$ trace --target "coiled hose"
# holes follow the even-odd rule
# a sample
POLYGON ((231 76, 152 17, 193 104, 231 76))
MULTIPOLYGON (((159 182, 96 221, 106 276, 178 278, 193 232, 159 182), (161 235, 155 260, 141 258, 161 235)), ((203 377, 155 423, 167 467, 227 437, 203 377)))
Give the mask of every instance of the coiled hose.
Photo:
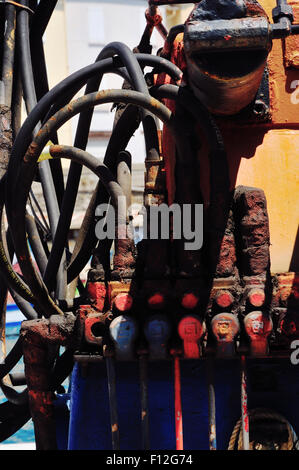
MULTIPOLYGON (((175 85, 149 91, 144 78, 143 68, 148 65, 157 73, 166 72, 176 84, 182 77, 181 70, 165 58, 139 53, 133 54, 125 44, 115 42, 107 45, 101 52, 94 63, 74 73, 49 90, 42 43, 41 39, 57 2, 52 0, 40 0, 33 12, 28 8, 29 2, 22 0, 19 5, 5 4, 8 27, 16 33, 15 54, 9 52, 8 43, 4 42, 1 88, 6 107, 11 105, 12 147, 0 181, 0 217, 8 216, 8 234, 3 228, 0 232, 0 273, 22 313, 28 319, 65 315, 67 307, 67 287, 75 278, 80 285, 80 273, 87 263, 98 241, 95 236, 93 215, 98 204, 109 201, 116 206, 120 193, 115 177, 118 154, 125 149, 138 126, 143 124, 147 160, 160 159, 157 129, 157 119, 162 121, 172 132, 180 155, 183 159, 184 137, 177 134, 175 117, 161 101, 166 97, 179 101, 203 127, 209 141, 211 150, 211 162, 217 167, 221 166, 223 179, 216 183, 225 185, 226 165, 220 135, 208 112, 190 93, 175 85), (124 108, 112 131, 102 166, 85 151, 94 107, 103 103, 124 104, 124 108), (81 172, 84 165, 96 173, 99 180, 79 233, 73 255, 69 251, 67 239, 80 181, 81 172), (73 147, 59 146, 57 130, 75 114, 80 114, 73 147), (45 217, 32 210, 30 215, 27 210, 27 201, 33 203, 35 197, 32 188, 33 181, 41 181, 50 226, 45 223, 45 217), (114 73, 122 77, 129 85, 130 89, 99 91, 102 78, 106 73, 114 73), (64 187, 61 163, 58 157, 66 157, 72 160, 66 183, 64 187), (53 160, 39 162, 39 156, 50 139, 54 145, 50 149, 53 160), (20 127, 21 90, 23 93, 28 115, 20 127), (22 273, 18 275, 13 269, 12 260, 16 254, 22 273), (79 99, 70 101, 85 86, 85 94, 79 99), (45 241, 50 237, 53 244, 50 252, 45 241), (38 266, 37 270, 31 257, 30 247, 38 266), (10 67, 14 73, 2 75, 10 67)), ((6 439, 11 431, 13 433, 29 419, 27 392, 16 393, 13 386, 2 380, 2 389, 9 402, 0 405, 0 440, 6 439)), ((61 356, 57 355, 52 372, 52 390, 56 390, 72 370, 72 352, 67 350, 61 356)), ((9 373, 22 356, 21 344, 19 339, 2 364, 0 370, 1 380, 9 373)), ((2 19, 0 30, 4 36, 2 19)))

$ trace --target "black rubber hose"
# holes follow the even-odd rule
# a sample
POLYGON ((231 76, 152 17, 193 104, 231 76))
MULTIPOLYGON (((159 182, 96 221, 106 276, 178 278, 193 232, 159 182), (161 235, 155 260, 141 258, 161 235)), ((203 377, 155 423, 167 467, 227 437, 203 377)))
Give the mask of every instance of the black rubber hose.
POLYGON ((23 353, 22 342, 21 338, 19 337, 14 345, 10 351, 7 355, 4 361, 4 363, 0 364, 0 377, 1 379, 11 371, 22 357, 23 353))
POLYGON ((28 402, 24 405, 15 405, 7 401, 0 405, 0 443, 7 439, 14 434, 28 422, 31 417, 28 402))
MULTIPOLYGON (((113 130, 112 136, 109 141, 104 161, 110 168, 110 161, 112 161, 111 154, 117 155, 120 150, 124 150, 134 131, 138 128, 140 121, 136 108, 128 107, 130 108, 129 112, 125 114, 124 119, 120 122, 123 122, 123 128, 119 130, 120 126, 117 124, 117 129, 113 130), (132 121, 133 123, 133 127, 130 131, 132 121), (114 148, 116 143, 117 151, 114 148), (131 117, 133 114, 133 122, 131 117), (108 158, 109 162, 105 159, 108 158), (119 144, 125 142, 121 145, 119 144)), ((84 231, 85 235, 84 240, 80 239, 82 246, 77 256, 72 261, 67 270, 67 281, 68 283, 76 277, 87 263, 91 253, 97 242, 97 240, 94 234, 94 224, 88 229, 87 233, 85 228, 84 231)), ((174 79, 178 80, 181 76, 181 71, 172 63, 162 58, 145 54, 136 54, 136 57, 142 67, 142 64, 154 66, 158 69, 158 71, 165 68, 171 74, 174 79)), ((101 187, 99 187, 99 194, 97 200, 97 204, 107 199, 101 187)), ((51 258, 49 265, 49 271, 54 271, 51 258)), ((64 224, 65 226, 69 225, 64 217, 64 224)), ((54 244, 53 256, 54 256, 56 246, 54 244)), ((59 259, 59 252, 55 258, 59 259)), ((52 115, 52 111, 50 115, 48 112, 48 118, 52 115)), ((58 239, 62 237, 62 235, 59 235, 58 239)), ((76 89, 71 95, 75 94, 76 89)), ((73 173, 72 175, 72 182, 73 180, 73 173)))
MULTIPOLYGON (((18 15, 18 28, 17 26, 18 38, 19 54, 21 65, 22 82, 27 113, 29 114, 36 104, 37 100, 34 84, 34 80, 31 57, 29 34, 29 24, 28 11, 24 10, 21 10, 18 15)), ((59 218, 59 207, 49 162, 42 162, 39 166, 39 173, 42 184, 45 200, 51 228, 52 238, 54 236, 59 218)), ((57 275, 57 291, 56 293, 58 298, 64 298, 66 290, 66 274, 64 268, 64 258, 63 255, 61 261, 57 275)), ((21 0, 22 5, 28 6, 28 2, 25 0, 21 0)), ((36 133, 39 126, 35 129, 34 133, 36 133)))
MULTIPOLYGON (((75 204, 81 176, 82 166, 74 161, 72 161, 70 167, 66 184, 66 188, 61 207, 61 213, 57 228, 57 231, 54 238, 51 251, 44 276, 44 281, 49 289, 53 286, 57 271, 64 247, 63 241, 67 239, 68 233, 75 204)), ((80 114, 74 145, 76 147, 82 149, 86 148, 93 111, 92 109, 80 114)), ((103 75, 99 75, 87 83, 85 95, 98 89, 103 75)))
MULTIPOLYGON (((26 403, 17 405, 8 401, 0 404, 0 443, 14 434, 28 422, 31 417, 28 400, 24 402, 26 403)), ((68 349, 63 352, 63 354, 56 360, 54 368, 51 374, 51 389, 55 391, 71 373, 73 366, 73 351, 68 349)), ((5 363, 4 370, 0 364, 0 374, 1 378, 9 373, 13 366, 11 363, 8 368, 5 363)), ((18 340, 15 346, 20 344, 20 340, 18 340)), ((21 354, 19 358, 15 363, 21 358, 21 354)))
MULTIPOLYGON (((19 279, 18 275, 13 272, 13 268, 9 264, 5 258, 2 264, 2 269, 10 280, 11 281, 9 285, 21 295, 26 299, 31 302, 33 301, 33 297, 26 285, 23 285, 23 282, 19 279), (23 287, 23 292, 22 290, 23 287)), ((38 122, 40 116, 38 116, 35 121, 32 127, 32 129, 26 137, 30 136, 38 122)), ((12 164, 13 168, 12 172, 14 172, 15 168, 13 164, 13 158, 11 158, 10 163, 12 164)), ((33 110, 32 114, 35 115, 35 109, 39 107, 39 103, 36 108, 33 110)), ((105 69, 110 70, 111 61, 109 61, 109 67, 105 69)), ((20 131, 20 135, 22 136, 23 126, 20 131)), ((10 190, 9 185, 7 185, 7 190, 10 190)), ((2 260, 0 256, 0 266, 2 260)), ((64 91, 62 88, 61 95, 64 91)), ((19 135, 18 135, 16 140, 18 140, 19 135)), ((102 65, 107 66, 107 62, 106 64, 102 65)), ((48 96, 51 95, 51 91, 48 96)), ((46 100, 46 106, 48 101, 46 100)), ((31 119, 26 118, 30 121, 31 119)), ((23 134, 22 141, 24 137, 23 134)), ((0 255, 1 253, 3 251, 0 251, 0 255)))
POLYGON ((102 202, 102 198, 98 197, 100 188, 106 192, 104 188, 98 183, 91 198, 79 231, 71 258, 67 268, 67 280, 68 284, 74 280, 80 274, 87 263, 98 241, 95 232, 95 218, 94 216, 97 205, 102 202))
MULTIPOLYGON (((179 81, 182 76, 182 72, 176 65, 164 58, 147 54, 137 53, 135 56, 141 68, 148 66, 154 68, 156 73, 164 72, 171 76, 174 81, 179 81)), ((57 99, 47 114, 43 122, 45 122, 62 107, 66 105, 76 94, 86 82, 86 78, 75 80, 75 85, 69 86, 67 92, 63 93, 61 102, 57 99)), ((107 70, 103 71, 103 73, 107 73, 112 72, 120 75, 131 84, 131 80, 128 74, 126 73, 121 60, 117 55, 112 58, 104 59, 103 58, 99 64, 99 61, 85 68, 97 68, 101 65, 105 66, 107 63, 107 70), (109 70, 109 64, 111 64, 111 69, 109 70), (121 73, 117 70, 122 70, 121 73)), ((86 69, 82 69, 83 72, 86 69)))
MULTIPOLYGON (((140 124, 140 114, 137 107, 128 105, 122 112, 119 119, 116 122, 105 153, 104 162, 111 170, 115 175, 116 169, 116 164, 119 153, 123 150, 125 150, 130 139, 140 124)), ((93 216, 93 221, 89 226, 84 238, 81 242, 81 246, 78 253, 74 253, 72 260, 67 270, 67 278, 69 282, 77 276, 82 270, 88 261, 98 241, 95 235, 95 221, 93 216)), ((103 265, 108 266, 109 252, 111 244, 100 241, 97 250, 97 258, 102 260, 103 265), (107 263, 103 258, 107 259, 107 263)), ((100 185, 98 189, 97 199, 94 206, 93 214, 97 205, 101 203, 108 203, 109 199, 108 195, 104 188, 100 185)))
POLYGON ((30 32, 32 36, 37 36, 42 37, 46 29, 53 12, 55 9, 58 0, 40 0, 35 10, 32 20, 31 25, 30 32))
POLYGON ((1 13, 0 18, 0 104, 4 104, 4 86, 2 80, 3 57, 4 42, 5 26, 5 15, 1 13))
POLYGON ((26 228, 30 245, 36 262, 39 269, 42 275, 44 274, 47 264, 47 257, 45 253, 44 248, 41 241, 39 233, 37 229, 36 224, 34 218, 27 213, 25 217, 26 221, 26 228))
POLYGON ((21 392, 17 392, 12 385, 5 383, 4 379, 0 379, 0 387, 4 395, 10 403, 20 406, 20 405, 24 405, 29 402, 28 401, 28 392, 27 388, 21 392))
POLYGON ((38 318, 38 315, 34 308, 33 308, 31 304, 18 294, 12 289, 9 289, 10 292, 12 297, 20 311, 21 311, 27 320, 30 320, 38 318))
POLYGON ((97 158, 85 151, 74 147, 62 145, 54 145, 50 147, 50 155, 54 158, 66 158, 85 166, 96 174, 106 189, 110 196, 112 205, 115 209, 118 216, 118 222, 121 226, 126 224, 126 209, 122 214, 121 208, 119 204, 120 198, 124 197, 123 191, 111 172, 104 164, 100 163, 97 158))
MULTIPOLYGON (((21 80, 20 69, 18 60, 15 60, 14 64, 13 85, 12 93, 11 110, 11 115, 12 141, 13 143, 19 130, 21 126, 22 110, 22 85, 21 80)), ((18 50, 18 47, 16 43, 16 50, 18 50)))
MULTIPOLYGON (((103 60, 87 66, 72 74, 52 88, 37 104, 25 120, 14 142, 8 170, 8 175, 6 201, 7 211, 9 212, 10 205, 15 189, 14 184, 16 175, 19 170, 19 165, 32 139, 32 134, 42 117, 55 102, 62 100, 64 96, 72 90, 73 96, 82 88, 89 78, 97 74, 108 73, 113 67, 118 68, 121 60, 117 57, 103 60)), ((147 66, 158 67, 159 71, 163 71, 167 73, 175 80, 179 80, 182 75, 181 70, 176 66, 167 60, 159 57, 146 54, 135 54, 141 66, 147 66)))
MULTIPOLYGON (((35 93, 34 85, 34 79, 31 64, 31 57, 29 35, 29 27, 28 12, 24 9, 20 9, 17 16, 17 34, 19 51, 18 56, 21 66, 22 83, 23 87, 24 99, 27 111, 27 114, 29 114, 36 104, 37 101, 35 93)), ((22 5, 27 6, 28 1, 24 0, 20 0, 22 5)))
MULTIPOLYGON (((148 88, 144 77, 135 55, 124 43, 114 42, 109 44, 101 51, 100 56, 104 58, 118 54, 121 58, 125 65, 131 78, 135 90, 149 95, 148 88)), ((156 124, 155 120, 151 114, 143 110, 141 110, 146 150, 146 160, 157 160, 159 157, 159 144, 156 124)))
MULTIPOLYGON (((98 185, 97 195, 93 205, 89 210, 93 216, 88 226, 82 224, 82 235, 80 229, 80 237, 76 243, 76 252, 74 251, 71 261, 67 269, 67 275, 68 283, 72 281, 82 270, 87 263, 94 248, 98 241, 95 235, 95 223, 94 215, 96 206, 102 203, 108 203, 109 197, 106 190, 100 185, 98 185)), ((129 105, 124 110, 120 118, 116 123, 108 143, 103 163, 109 167, 113 174, 115 174, 117 157, 120 151, 125 149, 130 139, 140 124, 140 115, 137 108, 129 105)))
MULTIPOLYGON (((30 46, 32 62, 32 66, 37 102, 49 91, 49 87, 43 42, 42 37, 55 7, 57 3, 57 0, 51 1, 46 0, 39 3, 33 16, 30 27, 30 46)), ((64 192, 64 184, 63 171, 61 166, 61 162, 58 160, 54 162, 50 162, 50 168, 57 197, 58 205, 60 208, 64 192)), ((50 140, 54 143, 58 143, 58 139, 57 135, 53 135, 50 140)))
MULTIPOLYGON (((43 42, 41 37, 32 36, 34 38, 30 37, 30 42, 32 62, 32 66, 37 102, 49 91, 49 87, 44 52, 43 42)), ((50 168, 53 181, 58 204, 59 209, 62 202, 64 191, 64 180, 61 162, 58 160, 49 163, 50 168)), ((51 136, 51 141, 56 144, 58 143, 58 137, 57 134, 51 136)))
POLYGON ((4 40, 3 56, 2 73, 2 77, 4 88, 5 99, 5 103, 10 109, 12 100, 13 78, 14 59, 15 45, 16 16, 16 10, 14 5, 7 4, 5 10, 5 14, 6 26, 4 40))
MULTIPOLYGON (((29 302, 33 302, 34 298, 29 288, 23 281, 20 277, 14 270, 11 264, 10 258, 7 247, 6 242, 6 234, 1 225, 0 236, 0 270, 3 277, 9 288, 16 292, 29 302)), ((3 189, 5 177, 0 181, 0 220, 2 220, 3 214, 3 208, 4 204, 3 199, 3 189)))
MULTIPOLYGON (((63 242, 66 238, 75 204, 76 196, 78 190, 81 173, 81 168, 79 165, 72 163, 70 168, 66 186, 65 196, 61 208, 61 215, 48 263, 44 279, 45 284, 51 289, 62 252, 63 246, 63 242)), ((115 54, 119 54, 121 60, 126 67, 133 86, 138 91, 148 94, 148 89, 136 57, 128 47, 121 43, 111 43, 103 49, 97 58, 97 61, 115 54)), ((74 146, 82 149, 86 148, 88 136, 93 110, 90 110, 80 115, 74 146)), ((158 143, 157 132, 152 116, 147 112, 143 117, 146 144, 148 152, 159 147, 158 143)), ((101 76, 91 79, 88 83, 86 89, 86 94, 94 91, 99 88, 101 80, 101 76)))
MULTIPOLYGON (((120 118, 117 122, 110 138, 108 144, 104 159, 104 163, 114 172, 116 159, 119 152, 125 149, 131 137, 138 127, 140 123, 140 118, 137 107, 127 106, 120 118)), ((94 231, 94 223, 86 230, 85 226, 83 231, 84 238, 80 237, 81 247, 76 255, 72 260, 67 270, 67 279, 69 284, 81 271, 89 260, 91 253, 97 242, 94 231)), ((155 56, 149 56, 146 54, 135 54, 140 64, 151 62, 149 64, 158 68, 159 70, 165 66, 167 68, 171 63, 164 59, 159 58, 155 56)), ((99 186, 99 192, 95 206, 102 202, 108 202, 108 196, 104 189, 99 186)), ((173 78, 180 79, 181 71, 175 67, 171 71, 173 78)))
MULTIPOLYGON (((149 96, 144 95, 138 92, 119 90, 109 90, 105 91, 86 95, 74 101, 61 110, 42 128, 29 148, 23 160, 20 170, 22 177, 22 184, 18 193, 15 198, 14 216, 10 221, 15 248, 22 271, 32 291, 38 299, 40 305, 44 307, 44 314, 48 316, 53 313, 57 313, 58 308, 49 297, 46 287, 36 273, 31 261, 26 240, 26 235, 24 226, 25 208, 28 195, 32 182, 35 173, 36 163, 40 153, 48 140, 49 134, 60 127, 66 121, 79 112, 89 107, 93 107, 98 104, 112 102, 122 102, 143 107, 156 114, 159 119, 171 125, 170 120, 171 113, 165 106, 149 96), (18 230, 15 229, 17 225, 18 230)), ((19 185, 18 180, 15 184, 19 185)))
MULTIPOLYGON (((9 164, 8 173, 8 183, 6 186, 6 207, 8 218, 11 213, 11 203, 15 193, 14 184, 17 179, 16 174, 19 170, 19 164, 30 142, 32 133, 39 121, 45 113, 57 100, 61 100, 64 95, 72 88, 74 94, 83 86, 86 81, 96 73, 103 73, 111 71, 111 69, 122 64, 118 57, 111 59, 106 59, 86 67, 73 74, 58 84, 40 100, 25 121, 18 134, 13 145, 12 154, 9 164)), ((146 54, 135 54, 141 66, 149 65, 167 73, 175 80, 180 80, 182 72, 174 64, 164 59, 146 54)))
MULTIPOLYGON (((33 319, 38 318, 38 315, 30 303, 26 300, 13 289, 10 286, 9 290, 16 304, 19 309, 24 315, 26 319, 33 319)), ((1 230, 1 242, 5 251, 5 254, 9 264, 14 255, 14 250, 13 243, 11 238, 9 228, 6 233, 6 243, 2 243, 5 239, 4 232, 5 231, 1 230)), ((7 278, 4 278, 5 285, 7 278)))
POLYGON ((225 150, 222 136, 218 127, 214 119, 209 112, 195 96, 192 92, 185 87, 179 87, 175 85, 168 84, 166 85, 155 86, 150 89, 150 94, 158 99, 169 98, 167 99, 179 100, 182 106, 189 110, 199 122, 207 136, 212 151, 219 151, 224 152, 225 150))

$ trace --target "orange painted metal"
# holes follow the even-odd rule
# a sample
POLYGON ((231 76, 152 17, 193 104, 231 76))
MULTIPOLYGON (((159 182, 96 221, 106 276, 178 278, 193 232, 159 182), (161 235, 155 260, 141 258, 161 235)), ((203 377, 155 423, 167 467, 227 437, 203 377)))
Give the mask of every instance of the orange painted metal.
MULTIPOLYGON (((294 254, 299 235, 298 227, 299 213, 298 193, 299 189, 299 87, 298 65, 299 49, 299 35, 284 39, 274 40, 268 59, 270 104, 270 114, 271 118, 270 122, 242 123, 238 120, 217 118, 217 121, 223 135, 229 166, 231 188, 241 185, 262 188, 265 193, 269 213, 271 269, 272 273, 299 271, 298 258, 294 254)), ((174 143, 168 129, 164 128, 162 145, 165 162, 168 197, 168 204, 173 203, 175 191, 174 176, 175 156, 174 143)), ((201 169, 199 179, 205 206, 209 206, 209 169, 208 152, 203 139, 198 156, 201 169)), ((184 53, 183 34, 178 34, 168 57, 184 71, 182 82, 189 82, 184 53)), ((260 3, 271 20, 272 10, 276 5, 275 0, 261 0, 260 3)), ((294 23, 299 24, 299 0, 290 0, 294 13, 294 23)), ((157 79, 157 83, 167 83, 170 79, 162 74, 157 79)), ((166 103, 172 110, 174 106, 172 101, 166 99, 166 103)), ((197 133, 201 138, 201 129, 197 133)))

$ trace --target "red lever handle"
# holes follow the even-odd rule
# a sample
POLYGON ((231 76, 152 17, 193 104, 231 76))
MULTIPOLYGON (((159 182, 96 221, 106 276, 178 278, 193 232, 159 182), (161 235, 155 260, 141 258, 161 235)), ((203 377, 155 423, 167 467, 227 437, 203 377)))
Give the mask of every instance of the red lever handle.
POLYGON ((245 316, 244 323, 246 332, 250 339, 251 355, 256 356, 266 355, 268 351, 268 338, 273 328, 272 320, 269 316, 260 311, 254 311, 245 316))
POLYGON ((195 315, 189 315, 182 318, 179 323, 178 327, 178 331, 179 335, 183 341, 184 349, 184 357, 189 359, 194 358, 200 358, 200 347, 199 343, 205 332, 205 324, 201 322, 199 318, 195 315))
POLYGON ((212 319, 211 323, 212 331, 216 339, 217 343, 217 355, 222 356, 229 356, 233 355, 235 351, 234 339, 239 330, 239 322, 236 316, 230 313, 225 312, 217 315, 212 319))

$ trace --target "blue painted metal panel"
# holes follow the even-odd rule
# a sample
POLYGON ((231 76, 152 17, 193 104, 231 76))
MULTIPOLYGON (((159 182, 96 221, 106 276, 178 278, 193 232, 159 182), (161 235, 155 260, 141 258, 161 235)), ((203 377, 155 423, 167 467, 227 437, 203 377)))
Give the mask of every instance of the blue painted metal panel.
MULTIPOLYGON (((72 376, 68 448, 75 450, 111 450, 110 422, 107 379, 105 363, 88 364, 87 375, 82 374, 81 366, 76 364, 72 376)), ((299 411, 298 402, 299 392, 298 369, 287 361, 283 363, 269 363, 260 370, 261 362, 251 361, 248 365, 248 400, 249 408, 262 407, 270 408, 284 415, 298 433, 299 429, 299 411), (264 379, 259 381, 259 376, 264 379)), ((208 450, 208 405, 206 361, 189 360, 181 362, 182 395, 184 450, 208 450)), ((175 450, 175 442, 173 361, 149 362, 149 410, 151 450, 175 450)), ((116 366, 117 384, 117 393, 121 450, 141 449, 140 396, 138 362, 118 362, 116 366)), ((235 423, 240 417, 240 369, 238 360, 226 360, 215 363, 215 383, 217 438, 218 449, 226 449, 235 423)))

